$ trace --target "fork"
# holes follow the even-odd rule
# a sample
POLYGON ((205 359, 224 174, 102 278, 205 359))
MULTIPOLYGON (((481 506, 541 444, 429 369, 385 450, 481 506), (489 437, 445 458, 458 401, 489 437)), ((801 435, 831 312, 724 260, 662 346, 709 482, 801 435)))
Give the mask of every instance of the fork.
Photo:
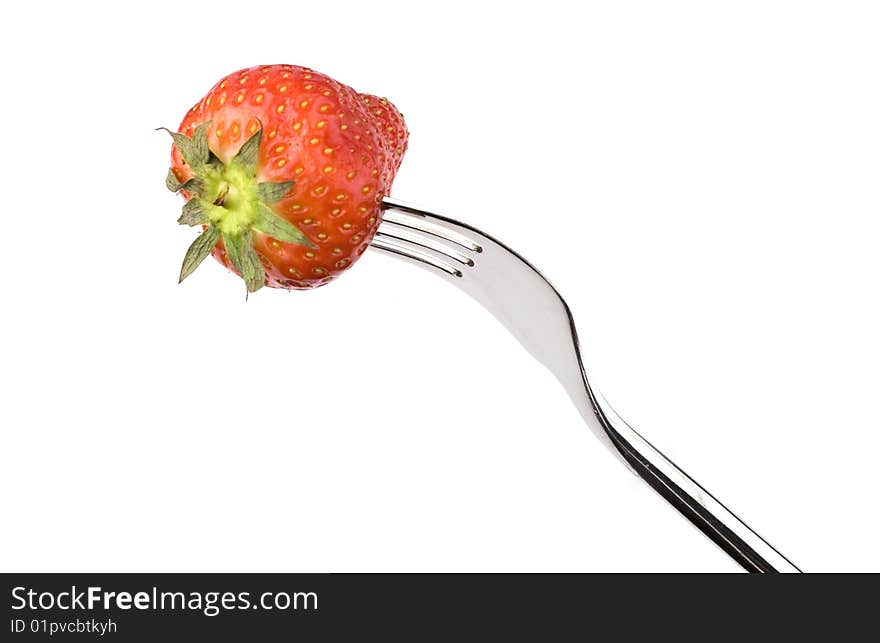
POLYGON ((583 367, 577 333, 571 311, 561 296, 545 277, 520 255, 492 237, 468 225, 387 197, 383 201, 384 218, 371 244, 371 248, 393 256, 442 277, 472 297, 490 312, 515 336, 528 352, 553 373, 567 391, 589 428, 621 461, 742 567, 751 572, 781 572, 796 573, 802 571, 624 421, 591 383, 583 367))

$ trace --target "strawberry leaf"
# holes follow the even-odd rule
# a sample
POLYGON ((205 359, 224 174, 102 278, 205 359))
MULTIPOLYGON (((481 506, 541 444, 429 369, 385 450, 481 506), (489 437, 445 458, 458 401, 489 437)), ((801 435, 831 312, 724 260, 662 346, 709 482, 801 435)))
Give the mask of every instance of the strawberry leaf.
POLYGON ((286 181, 282 182, 264 182, 257 185, 258 196, 264 203, 271 204, 280 201, 289 191, 295 183, 294 181, 286 181))
POLYGON ((180 189, 181 185, 180 181, 177 178, 172 169, 169 169, 166 177, 165 184, 168 190, 172 192, 176 192, 180 189))
POLYGON ((175 132, 163 127, 161 127, 156 130, 162 130, 167 132, 172 138, 175 145, 186 163, 192 166, 194 164, 191 162, 194 158, 194 153, 191 139, 182 134, 175 132))
POLYGON ((182 183, 177 179, 172 169, 169 169, 165 183, 167 188, 173 192, 178 192, 182 190, 188 191, 195 194, 200 194, 204 186, 203 182, 198 177, 193 177, 182 183))
POLYGON ((168 132, 172 138, 184 161, 195 170, 199 169, 208 162, 210 153, 207 142, 207 129, 211 122, 207 122, 202 124, 195 130, 193 139, 180 133, 161 127, 156 129, 168 132))
POLYGON ((218 228, 214 226, 209 226, 203 233, 198 236, 188 249, 182 264, 179 280, 179 283, 192 273, 211 252, 216 244, 220 236, 220 232, 218 228))
POLYGON ((250 176, 255 176, 258 163, 259 152, 262 136, 262 127, 244 142, 236 155, 229 163, 236 164, 250 176))
POLYGON ((265 283, 265 270, 253 245, 251 232, 249 230, 241 234, 231 235, 223 235, 228 257, 245 282, 248 293, 258 291, 265 283))
POLYGON ((208 129, 211 123, 210 121, 206 121, 198 126, 193 133, 192 139, 193 163, 189 163, 195 167, 200 167, 208 163, 211 153, 209 149, 207 137, 208 129))
POLYGON ((179 190, 187 191, 200 196, 203 189, 204 183, 200 179, 193 177, 180 185, 179 190))
POLYGON ((316 247, 304 234, 300 229, 293 224, 279 216, 263 203, 258 206, 257 217, 253 225, 253 228, 270 236, 281 241, 302 245, 313 248, 316 247))
POLYGON ((205 224, 208 220, 203 206, 201 202, 197 197, 193 197, 184 204, 181 215, 178 220, 178 224, 193 226, 205 224))

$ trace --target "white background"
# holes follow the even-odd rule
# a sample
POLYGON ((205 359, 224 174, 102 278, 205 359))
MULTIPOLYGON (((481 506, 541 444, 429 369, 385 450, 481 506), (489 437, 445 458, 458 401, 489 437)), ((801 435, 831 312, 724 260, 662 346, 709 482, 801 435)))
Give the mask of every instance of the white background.
POLYGON ((518 250, 544 271, 568 299, 580 327, 588 371, 620 413, 805 570, 880 570, 877 461, 880 444, 878 308, 880 176, 880 8, 873 2, 355 3, 13 3, 5 8, 0 34, 2 60, 3 289, 0 478, 0 570, 416 571, 734 571, 737 567, 599 445, 555 381, 484 310, 441 280, 373 252, 339 282, 310 293, 260 292, 245 303, 242 283, 212 261, 178 287, 178 264, 194 233, 175 224, 181 202, 163 188, 170 143, 155 127, 176 126, 186 109, 226 73, 255 64, 286 62, 311 66, 359 89, 391 97, 407 117, 412 143, 392 193, 481 227, 518 250))

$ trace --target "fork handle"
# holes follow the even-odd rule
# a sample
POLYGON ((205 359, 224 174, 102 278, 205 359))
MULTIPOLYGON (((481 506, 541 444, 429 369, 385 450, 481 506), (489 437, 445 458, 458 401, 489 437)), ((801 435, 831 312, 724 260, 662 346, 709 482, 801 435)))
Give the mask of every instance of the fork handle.
POLYGON ((595 416, 600 422, 613 445, 631 468, 640 477, 686 518, 747 571, 760 572, 801 573, 800 569, 765 540, 692 478, 621 419, 601 395, 591 395, 595 416))

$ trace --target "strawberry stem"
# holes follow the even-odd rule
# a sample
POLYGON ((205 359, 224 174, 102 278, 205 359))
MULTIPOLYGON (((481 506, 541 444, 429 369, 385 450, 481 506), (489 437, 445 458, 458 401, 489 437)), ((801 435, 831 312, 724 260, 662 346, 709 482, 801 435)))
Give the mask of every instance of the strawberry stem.
POLYGON ((223 181, 221 184, 219 192, 217 196, 213 201, 213 205, 222 207, 224 205, 224 201, 229 191, 229 186, 228 182, 223 181))

